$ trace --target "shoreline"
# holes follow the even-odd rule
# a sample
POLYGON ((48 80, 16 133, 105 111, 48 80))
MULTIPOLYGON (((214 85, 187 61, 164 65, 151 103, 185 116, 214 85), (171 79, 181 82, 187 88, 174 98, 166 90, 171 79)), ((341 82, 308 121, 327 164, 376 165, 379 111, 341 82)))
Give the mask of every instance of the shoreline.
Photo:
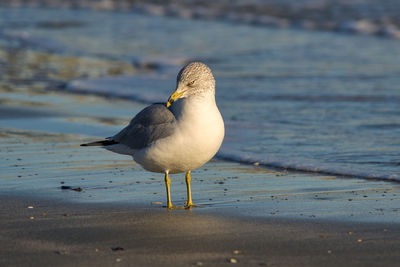
POLYGON ((260 219, 219 214, 198 213, 195 208, 191 211, 179 210, 168 211, 155 208, 140 208, 109 205, 75 204, 31 198, 12 198, 1 196, 0 207, 4 212, 0 221, 0 235, 2 239, 0 246, 0 264, 6 266, 69 266, 74 264, 84 266, 222 266, 234 263, 239 266, 336 266, 340 264, 347 266, 394 266, 400 259, 396 249, 400 244, 400 240, 395 237, 400 235, 400 224, 384 224, 309 222, 298 220, 260 219))
MULTIPOLYGON (((165 191, 162 175, 145 171, 130 158, 110 153, 101 149, 82 149, 79 144, 91 140, 90 136, 95 133, 112 133, 123 124, 126 111, 140 109, 141 105, 132 105, 132 101, 112 100, 91 96, 77 96, 53 92, 51 98, 61 104, 56 107, 52 105, 32 108, 28 105, 17 106, 11 101, 3 106, 0 113, 9 114, 12 110, 16 116, 10 120, 0 114, 0 149, 4 152, 1 156, 2 179, 0 181, 2 194, 18 196, 25 195, 32 197, 46 195, 48 200, 60 201, 67 200, 69 205, 82 204, 137 206, 148 208, 155 207, 151 203, 155 202, 159 209, 165 200, 165 191), (93 117, 98 111, 98 106, 102 106, 102 113, 107 114, 116 113, 116 117, 105 118, 101 113, 93 117), (61 189, 62 185, 68 188, 79 188, 79 191, 61 189), (67 113, 63 107, 69 107, 75 113, 67 113)), ((399 184, 386 181, 374 181, 280 170, 227 161, 213 160, 204 166, 193 172, 193 201, 201 206, 198 212, 208 214, 233 214, 246 217, 271 219, 276 218, 313 221, 318 220, 332 220, 355 223, 364 222, 371 222, 399 223, 399 210, 396 204, 400 194, 399 184)), ((175 205, 183 205, 186 195, 183 175, 172 175, 172 200, 175 205)))
MULTIPOLYGON (((128 123, 132 116, 143 108, 145 104, 134 101, 88 95, 81 95, 60 91, 48 91, 49 82, 45 79, 65 81, 82 76, 89 78, 99 77, 99 73, 110 73, 115 65, 104 62, 95 68, 89 68, 91 63, 81 59, 76 61, 73 56, 65 58, 56 56, 48 57, 49 62, 41 66, 43 53, 30 52, 30 57, 19 56, 17 64, 10 62, 6 65, 15 76, 5 76, 2 102, 3 106, 0 110, 0 140, 2 177, 0 184, 3 192, 10 191, 22 195, 30 191, 37 195, 44 194, 59 198, 72 198, 80 203, 118 202, 146 204, 165 201, 165 191, 162 176, 145 171, 128 157, 124 157, 99 149, 84 149, 78 146, 81 143, 92 141, 94 136, 102 137, 112 135, 128 123), (38 70, 35 66, 40 65, 39 70, 54 69, 56 74, 67 66, 69 61, 75 62, 76 66, 71 73, 44 76, 45 80, 37 80, 35 74, 38 70), (81 187, 81 192, 59 189, 62 185, 74 188, 81 187), (30 66, 31 71, 12 71, 14 66, 20 66, 24 70, 25 66, 30 66), (15 81, 30 81, 26 84, 20 84, 15 81)), ((225 213, 239 208, 243 216, 270 218, 321 219, 335 219, 347 221, 398 222, 400 188, 398 183, 344 178, 337 176, 295 172, 224 161, 215 160, 193 172, 193 198, 196 203, 205 207, 204 212, 220 212, 225 213)), ((172 198, 175 205, 183 205, 186 195, 183 175, 172 176, 172 198)), ((117 65, 122 73, 132 74, 135 70, 125 64, 117 65)))

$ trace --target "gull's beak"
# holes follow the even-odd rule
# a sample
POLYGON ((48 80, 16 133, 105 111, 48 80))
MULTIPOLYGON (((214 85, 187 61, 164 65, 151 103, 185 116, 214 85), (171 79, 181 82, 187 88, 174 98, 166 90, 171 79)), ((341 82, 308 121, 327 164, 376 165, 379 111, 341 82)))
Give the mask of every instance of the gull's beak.
POLYGON ((167 108, 171 106, 171 104, 177 100, 182 97, 182 95, 188 90, 179 90, 179 88, 177 88, 169 98, 166 104, 167 106, 167 108))

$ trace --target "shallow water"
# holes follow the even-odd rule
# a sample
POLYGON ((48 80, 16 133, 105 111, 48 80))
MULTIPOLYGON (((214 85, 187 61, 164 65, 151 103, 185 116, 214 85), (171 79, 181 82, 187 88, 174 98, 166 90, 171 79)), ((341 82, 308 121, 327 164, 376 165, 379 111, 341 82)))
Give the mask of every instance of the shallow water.
MULTIPOLYGON (((5 195, 46 198, 78 203, 106 203, 116 205, 147 207, 151 205, 155 209, 165 209, 165 188, 162 174, 149 173, 133 162, 130 157, 116 154, 97 147, 83 148, 78 144, 93 140, 89 135, 97 133, 106 135, 121 128, 125 121, 103 116, 113 110, 117 114, 125 114, 127 110, 139 110, 144 106, 130 101, 110 100, 88 96, 81 97, 56 94, 51 96, 56 105, 43 107, 39 113, 37 107, 27 105, 11 118, 0 116, 0 167, 2 171, 0 177, 0 194, 5 195), (70 108, 75 112, 67 112, 70 108)), ((201 207, 195 209, 196 213, 234 214, 240 216, 305 219, 310 220, 328 220, 399 223, 398 204, 400 193, 400 185, 381 181, 368 181, 361 179, 344 179, 332 176, 293 172, 255 167, 227 161, 212 160, 200 168, 192 172, 192 187, 193 201, 201 207)), ((186 187, 184 181, 184 174, 171 175, 171 192, 174 205, 182 206, 186 198, 186 187)), ((8 102, 0 110, 0 114, 11 114, 17 107, 8 102)), ((43 95, 36 95, 30 100, 37 104, 46 99, 43 95)))
POLYGON ((225 159, 307 171, 372 178, 400 180, 400 64, 400 47, 398 41, 365 36, 355 36, 316 32, 259 28, 229 23, 146 16, 129 13, 121 13, 22 8, 18 9, 0 9, 0 23, 2 27, 1 44, 5 46, 21 46, 68 55, 113 59, 129 62, 154 62, 158 68, 133 76, 73 81, 66 87, 71 90, 128 98, 146 102, 165 100, 173 89, 176 71, 186 60, 200 59, 208 63, 213 70, 217 81, 217 100, 227 126, 226 137, 218 156, 225 159))

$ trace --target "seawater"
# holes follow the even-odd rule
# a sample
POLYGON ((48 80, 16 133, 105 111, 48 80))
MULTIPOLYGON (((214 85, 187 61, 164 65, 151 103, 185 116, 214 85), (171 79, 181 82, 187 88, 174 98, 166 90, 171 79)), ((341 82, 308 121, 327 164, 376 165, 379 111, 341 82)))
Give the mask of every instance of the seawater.
POLYGON ((187 20, 169 17, 150 16, 131 13, 95 12, 84 10, 67 10, 20 8, 16 9, 0 9, 1 45, 11 46, 23 44, 32 48, 73 55, 115 59, 133 62, 158 62, 160 67, 134 76, 72 81, 66 86, 68 90, 121 97, 146 102, 165 101, 174 88, 176 71, 186 60, 202 60, 212 68, 217 82, 217 101, 226 123, 226 137, 218 156, 228 160, 253 163, 312 172, 380 179, 400 180, 400 42, 396 40, 373 37, 288 29, 273 29, 213 21, 187 20), (44 22, 80 22, 67 24, 69 27, 54 28, 44 22))

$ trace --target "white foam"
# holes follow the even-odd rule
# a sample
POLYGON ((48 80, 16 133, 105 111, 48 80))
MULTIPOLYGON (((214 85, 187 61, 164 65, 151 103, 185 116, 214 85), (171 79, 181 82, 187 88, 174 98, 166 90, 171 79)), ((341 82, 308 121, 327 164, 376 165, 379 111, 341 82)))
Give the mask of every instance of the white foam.
POLYGON ((392 173, 383 173, 380 171, 376 171, 368 169, 365 171, 359 168, 354 168, 354 166, 344 167, 334 163, 325 164, 321 162, 305 159, 300 160, 288 157, 284 158, 273 156, 262 156, 251 153, 246 153, 230 148, 229 144, 225 143, 224 144, 216 156, 222 159, 249 164, 254 164, 261 166, 283 169, 305 172, 350 177, 354 178, 371 179, 392 181, 396 181, 400 182, 400 174, 392 173))

